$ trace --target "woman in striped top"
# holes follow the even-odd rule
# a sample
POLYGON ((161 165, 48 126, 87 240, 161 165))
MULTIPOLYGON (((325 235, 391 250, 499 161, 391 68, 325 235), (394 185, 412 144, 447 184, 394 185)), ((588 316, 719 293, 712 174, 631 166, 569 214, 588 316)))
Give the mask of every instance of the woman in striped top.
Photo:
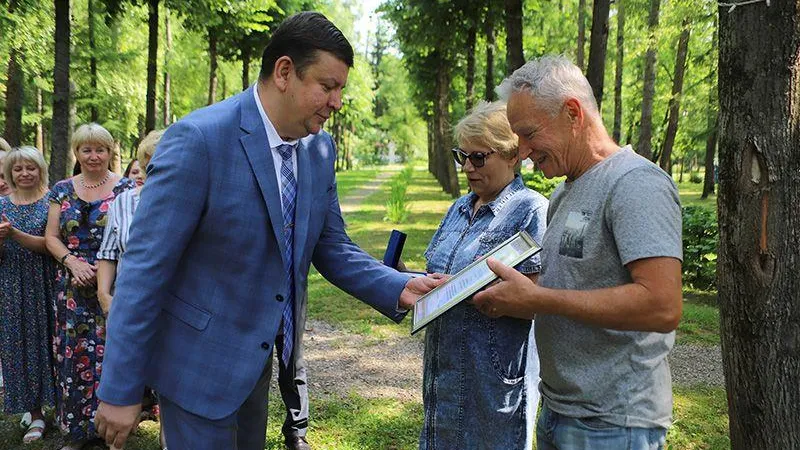
MULTIPOLYGON (((108 212, 108 220, 105 230, 102 244, 97 254, 97 271, 98 299, 101 307, 107 316, 111 306, 114 282, 118 273, 123 270, 122 257, 126 249, 131 223, 138 205, 142 188, 144 184, 145 176, 143 168, 147 166, 164 131, 151 131, 139 145, 137 152, 138 165, 130 164, 129 169, 135 166, 140 169, 138 175, 132 170, 130 174, 136 182, 137 187, 120 195, 115 199, 108 212)), ((158 415, 158 405, 155 393, 146 387, 142 405, 142 419, 156 419, 158 415)), ((161 436, 161 448, 165 447, 162 431, 161 436)))

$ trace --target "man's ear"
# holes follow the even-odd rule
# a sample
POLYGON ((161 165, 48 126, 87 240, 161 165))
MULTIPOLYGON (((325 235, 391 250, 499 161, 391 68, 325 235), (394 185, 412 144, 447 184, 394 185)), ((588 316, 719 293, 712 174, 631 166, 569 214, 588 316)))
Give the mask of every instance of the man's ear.
POLYGON ((294 73, 295 69, 292 59, 288 56, 284 55, 277 59, 273 68, 272 78, 277 88, 282 92, 287 89, 289 80, 294 73))
POLYGON ((573 129, 579 128, 583 126, 584 112, 581 104, 579 100, 573 97, 566 100, 564 104, 564 108, 572 125, 573 129))

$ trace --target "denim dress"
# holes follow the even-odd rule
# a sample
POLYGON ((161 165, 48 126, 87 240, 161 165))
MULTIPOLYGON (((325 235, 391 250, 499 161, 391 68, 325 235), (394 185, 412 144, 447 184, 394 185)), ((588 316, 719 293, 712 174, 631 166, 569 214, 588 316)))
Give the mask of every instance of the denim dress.
MULTIPOLYGON (((465 300, 429 324, 426 329, 423 386, 424 422, 419 441, 420 450, 500 449, 509 450, 528 448, 536 406, 527 404, 530 397, 538 399, 538 357, 528 344, 532 321, 504 317, 493 319, 481 313, 465 300)), ((470 193, 458 199, 451 207, 433 237, 425 254, 428 272, 454 274, 521 230, 525 230, 539 243, 545 230, 548 201, 541 195, 525 187, 518 175, 501 192, 496 199, 480 207, 472 214, 477 195, 470 193)), ((535 255, 516 266, 517 271, 528 274, 540 272, 539 256, 535 255)))

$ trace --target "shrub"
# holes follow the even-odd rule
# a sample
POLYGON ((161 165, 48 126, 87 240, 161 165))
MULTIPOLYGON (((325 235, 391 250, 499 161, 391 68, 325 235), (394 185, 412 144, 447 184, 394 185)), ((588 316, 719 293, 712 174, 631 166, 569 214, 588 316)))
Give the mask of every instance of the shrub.
POLYGON ((552 179, 545 178, 542 172, 538 170, 533 171, 526 171, 521 175, 526 186, 538 192, 544 196, 549 198, 556 186, 564 180, 564 177, 560 177, 552 179))
POLYGON ((406 198, 407 187, 411 180, 413 173, 413 168, 408 166, 391 180, 390 185, 391 190, 389 199, 386 204, 386 214, 384 220, 394 223, 403 223, 407 218, 409 214, 409 205, 406 198))
POLYGON ((696 172, 692 172, 690 175, 689 181, 692 183, 699 184, 704 182, 703 178, 700 174, 696 172))
POLYGON ((716 214, 712 209, 700 206, 688 206, 683 208, 682 214, 683 218, 683 243, 684 251, 683 274, 683 282, 685 286, 705 290, 716 290, 716 265, 718 246, 718 226, 716 214))

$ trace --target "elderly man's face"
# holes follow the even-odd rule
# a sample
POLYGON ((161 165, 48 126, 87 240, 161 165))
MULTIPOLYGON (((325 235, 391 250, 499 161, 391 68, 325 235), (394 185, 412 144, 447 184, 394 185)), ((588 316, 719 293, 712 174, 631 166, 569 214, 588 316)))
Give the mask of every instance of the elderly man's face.
POLYGON ((572 139, 572 129, 570 120, 566 111, 562 108, 555 117, 551 117, 549 113, 537 106, 536 101, 527 90, 513 93, 508 100, 507 113, 512 130, 519 136, 520 158, 529 157, 544 174, 548 178, 568 175, 570 171, 568 160, 572 139))

